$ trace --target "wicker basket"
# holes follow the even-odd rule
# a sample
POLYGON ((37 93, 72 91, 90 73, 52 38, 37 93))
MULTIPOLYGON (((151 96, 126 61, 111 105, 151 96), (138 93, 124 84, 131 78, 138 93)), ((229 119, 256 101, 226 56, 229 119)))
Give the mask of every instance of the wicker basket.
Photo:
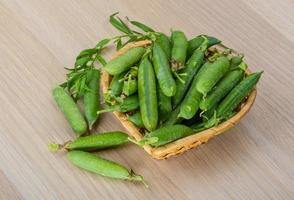
MULTIPOLYGON (((149 154, 154 158, 159 159, 165 159, 170 157, 176 155, 180 154, 188 150, 196 147, 206 142, 213 137, 222 133, 236 125, 245 115, 249 111, 253 104, 257 93, 255 88, 243 103, 238 113, 226 121, 216 126, 198 133, 178 140, 160 147, 154 148, 149 145, 144 146, 145 151, 149 154)), ((143 139, 143 136, 135 125, 127 120, 127 116, 123 113, 118 112, 114 112, 114 114, 126 129, 129 133, 129 135, 133 136, 137 140, 143 139)), ((112 58, 114 58, 132 48, 140 46, 147 46, 152 42, 145 40, 128 44, 113 55, 112 58)), ((103 70, 101 80, 102 90, 104 94, 107 91, 111 78, 107 72, 103 70)), ((218 48, 223 48, 223 45, 214 45, 218 48)), ((250 73, 247 69, 246 73, 248 74, 250 73)))

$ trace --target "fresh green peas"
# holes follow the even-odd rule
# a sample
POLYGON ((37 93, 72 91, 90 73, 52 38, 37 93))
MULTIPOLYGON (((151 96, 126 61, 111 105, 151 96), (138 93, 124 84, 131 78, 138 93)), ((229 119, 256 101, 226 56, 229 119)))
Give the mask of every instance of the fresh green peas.
POLYGON ((137 82, 137 80, 132 78, 132 77, 130 74, 128 78, 127 79, 127 80, 124 81, 123 86, 123 93, 127 96, 129 96, 137 92, 138 87, 137 82))
POLYGON ((99 114, 109 112, 117 111, 122 112, 126 112, 133 111, 139 108, 139 103, 138 96, 136 95, 131 95, 133 96, 129 96, 122 100, 123 101, 116 104, 110 106, 102 110, 99 110, 97 113, 99 114))
POLYGON ((127 52, 126 52, 120 55, 112 60, 108 62, 104 68, 108 73, 112 75, 116 75, 121 73, 129 69, 135 64, 139 61, 145 52, 146 51, 144 47, 137 47, 129 49, 127 52))
POLYGON ((79 136, 86 132, 87 130, 87 124, 81 112, 76 104, 72 98, 62 87, 58 86, 57 87, 53 89, 53 96, 57 104, 60 109, 64 114, 67 120, 70 124, 75 133, 79 136))
POLYGON ((158 147, 167 144, 176 140, 190 135, 194 133, 192 129, 184 125, 167 125, 169 126, 165 126, 147 134, 146 134, 142 140, 138 142, 139 145, 143 145, 150 144, 151 146, 158 147))
POLYGON ((219 83, 218 82, 215 88, 211 91, 205 99, 204 97, 200 103, 200 109, 206 111, 211 109, 224 97, 239 83, 244 76, 244 71, 240 69, 235 70, 229 72, 229 73, 225 75, 225 77, 221 79, 219 83))
POLYGON ((110 85, 106 93, 104 93, 104 100, 108 103, 112 104, 117 101, 122 93, 123 85, 123 81, 122 81, 125 75, 125 73, 121 73, 121 74, 113 76, 112 81, 111 79, 110 85))
POLYGON ((176 93, 172 98, 173 107, 175 108, 182 100, 186 93, 193 78, 201 66, 204 58, 207 47, 207 40, 203 39, 203 44, 197 49, 196 49, 191 57, 188 61, 185 67, 181 72, 182 73, 187 74, 182 78, 183 82, 178 79, 176 81, 176 87, 177 85, 176 93))
POLYGON ((86 91, 84 95, 84 101, 85 115, 88 122, 89 128, 91 130, 93 125, 96 121, 98 117, 97 112, 99 109, 100 102, 99 101, 99 97, 100 77, 100 71, 96 69, 94 69, 90 71, 88 85, 89 90, 86 91))
POLYGON ((230 65, 229 64, 229 60, 228 58, 224 56, 220 56, 210 65, 208 65, 200 71, 197 75, 197 79, 195 85, 195 86, 197 89, 197 91, 205 96, 226 73, 229 69, 230 65))
POLYGON ((137 112, 132 115, 128 115, 128 121, 132 122, 133 124, 139 128, 144 128, 144 124, 142 120, 141 113, 139 112, 137 112))
POLYGON ((163 33, 161 33, 157 36, 156 41, 161 47, 166 54, 168 60, 170 60, 171 54, 171 42, 169 37, 163 33))
POLYGON ((188 42, 186 37, 184 33, 181 31, 172 31, 171 37, 172 47, 171 60, 173 67, 174 70, 176 70, 185 64, 187 51, 188 46, 188 42))
POLYGON ((163 94, 163 93, 159 87, 157 87, 158 106, 160 121, 163 121, 168 118, 172 110, 171 97, 169 97, 163 94))
POLYGON ((242 101, 253 89, 259 80, 263 72, 256 72, 258 73, 253 73, 249 75, 239 83, 236 87, 232 89, 230 93, 222 100, 217 109, 217 117, 226 118, 233 112, 242 101))
POLYGON ((174 95, 176 91, 176 84, 174 79, 168 62, 167 57, 165 53, 159 44, 155 41, 153 45, 153 60, 154 70, 160 87, 163 93, 167 96, 169 96, 169 97, 174 95))
POLYGON ((48 145, 49 149, 54 152, 58 150, 60 148, 68 150, 76 150, 91 151, 110 148, 110 147, 114 147, 125 144, 128 142, 128 135, 125 133, 119 131, 115 131, 113 132, 109 132, 91 135, 77 138, 76 140, 68 142, 63 145, 52 143, 48 145))
POLYGON ((239 66, 240 65, 242 61, 244 56, 242 55, 237 55, 239 56, 235 56, 231 58, 230 63, 230 69, 232 70, 239 66))
MULTIPOLYGON (((203 35, 200 35, 190 40, 189 40, 188 44, 187 55, 189 58, 198 47, 202 44, 204 40, 203 35)), ((221 41, 218 39, 214 37, 204 35, 208 40, 208 47, 212 46, 216 44, 219 44, 221 41)))
POLYGON ((95 155, 90 153, 81 151, 74 150, 67 153, 67 155, 68 159, 75 165, 83 169, 103 176, 112 178, 133 181, 137 181, 142 182, 145 184, 143 177, 140 175, 136 175, 131 169, 130 171, 125 167, 119 164, 114 162, 95 155))
POLYGON ((169 125, 173 125, 179 123, 184 119, 182 118, 180 118, 179 115, 180 110, 180 106, 177 106, 169 115, 168 119, 165 121, 164 122, 162 125, 163 126, 169 125))
POLYGON ((157 102, 156 85, 156 81, 154 72, 153 67, 147 56, 142 59, 142 60, 139 66, 138 73, 138 92, 140 104, 140 110, 143 123, 146 129, 150 131, 156 129, 158 122, 158 107, 157 102))

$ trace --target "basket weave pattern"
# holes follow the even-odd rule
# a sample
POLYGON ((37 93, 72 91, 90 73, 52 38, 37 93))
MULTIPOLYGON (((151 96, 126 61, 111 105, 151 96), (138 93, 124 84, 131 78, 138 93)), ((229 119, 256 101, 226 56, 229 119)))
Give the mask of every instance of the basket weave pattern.
MULTIPOLYGON (((159 159, 165 159, 170 157, 176 155, 180 154, 188 150, 196 147, 201 144, 205 143, 210 139, 217 135, 218 135, 235 126, 245 115, 249 111, 253 104, 257 93, 255 88, 249 95, 246 100, 242 105, 238 113, 229 119, 216 126, 198 133, 178 140, 160 147, 154 148, 149 145, 144 146, 145 151, 149 154, 154 158, 159 159)), ((143 138, 143 136, 135 125, 127 120, 127 116, 123 113, 114 111, 114 114, 119 120, 129 133, 132 136, 138 141, 143 138)), ((141 41, 130 43, 115 53, 112 57, 112 59, 120 55, 128 50, 128 49, 141 46, 148 46, 151 42, 147 40, 141 41)), ((111 78, 107 72, 103 70, 102 75, 101 82, 103 94, 107 91, 111 78)), ((245 72, 249 75, 249 69, 245 72)), ((215 46, 224 47, 221 45, 217 45, 215 46)))

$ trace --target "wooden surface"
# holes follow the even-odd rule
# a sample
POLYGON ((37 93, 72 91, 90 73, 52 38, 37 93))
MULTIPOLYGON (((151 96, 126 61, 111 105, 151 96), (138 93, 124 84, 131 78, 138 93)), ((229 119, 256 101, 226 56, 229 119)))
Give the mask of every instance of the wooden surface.
MULTIPOLYGON (((0 199, 155 199, 294 199, 294 92, 294 2, 290 0, 278 1, 272 0, 210 1, 147 1, 115 0, 99 1, 95 0, 81 1, 59 0, 55 1, 35 0, 0 0, 0 184, 0 199), (138 173, 143 174, 151 186, 148 190, 141 185, 106 179, 80 170, 70 164, 63 153, 51 154, 45 146, 51 141, 62 142, 73 138, 72 131, 52 100, 51 91, 53 85, 63 81, 65 72, 64 68, 72 65, 75 57, 80 50, 95 45, 97 40, 117 33, 107 22, 108 15, 115 11, 151 25, 155 28, 167 33, 171 27, 185 30, 189 37, 203 33, 209 34, 222 39, 224 43, 244 53, 251 69, 265 71, 258 88, 258 95, 254 107, 238 126, 197 149, 166 161, 159 161, 152 159, 141 149, 132 144, 116 149, 101 152, 100 154, 132 168, 138 173)), ((124 130, 111 114, 106 114, 101 117, 97 131, 124 130)))

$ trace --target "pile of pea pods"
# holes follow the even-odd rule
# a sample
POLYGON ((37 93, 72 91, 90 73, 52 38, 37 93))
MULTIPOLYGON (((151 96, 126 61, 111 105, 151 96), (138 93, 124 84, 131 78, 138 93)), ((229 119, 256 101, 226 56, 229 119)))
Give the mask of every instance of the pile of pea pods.
POLYGON ((155 148, 215 126, 235 115, 242 103, 254 88, 261 76, 262 72, 246 74, 247 66, 243 59, 244 55, 232 55, 230 48, 220 51, 212 47, 222 42, 213 36, 199 35, 189 40, 184 32, 179 30, 172 30, 169 35, 156 31, 140 22, 128 20, 128 24, 118 17, 116 13, 109 17, 110 23, 123 34, 99 41, 95 47, 83 50, 77 57, 74 68, 70 69, 65 82, 53 89, 53 95, 58 106, 65 116, 78 138, 62 145, 54 143, 49 144, 49 148, 53 151, 60 149, 67 150, 69 161, 81 168, 108 177, 127 180, 139 181, 145 183, 143 177, 119 164, 93 154, 91 152, 132 142, 140 146, 148 144, 155 148), (91 134, 100 114, 115 111, 125 113, 128 120, 134 124, 144 135, 142 140, 138 141, 119 131, 95 134, 91 134), (111 42, 116 45, 117 51, 129 43, 144 40, 149 40, 150 44, 131 48, 108 62, 103 58, 102 53, 111 42), (100 69, 105 70, 112 78, 107 91, 103 96, 104 108, 100 107, 99 95, 100 69), (82 101, 83 110, 78 106, 77 101, 82 101), (133 30, 129 24, 140 30, 133 30))

